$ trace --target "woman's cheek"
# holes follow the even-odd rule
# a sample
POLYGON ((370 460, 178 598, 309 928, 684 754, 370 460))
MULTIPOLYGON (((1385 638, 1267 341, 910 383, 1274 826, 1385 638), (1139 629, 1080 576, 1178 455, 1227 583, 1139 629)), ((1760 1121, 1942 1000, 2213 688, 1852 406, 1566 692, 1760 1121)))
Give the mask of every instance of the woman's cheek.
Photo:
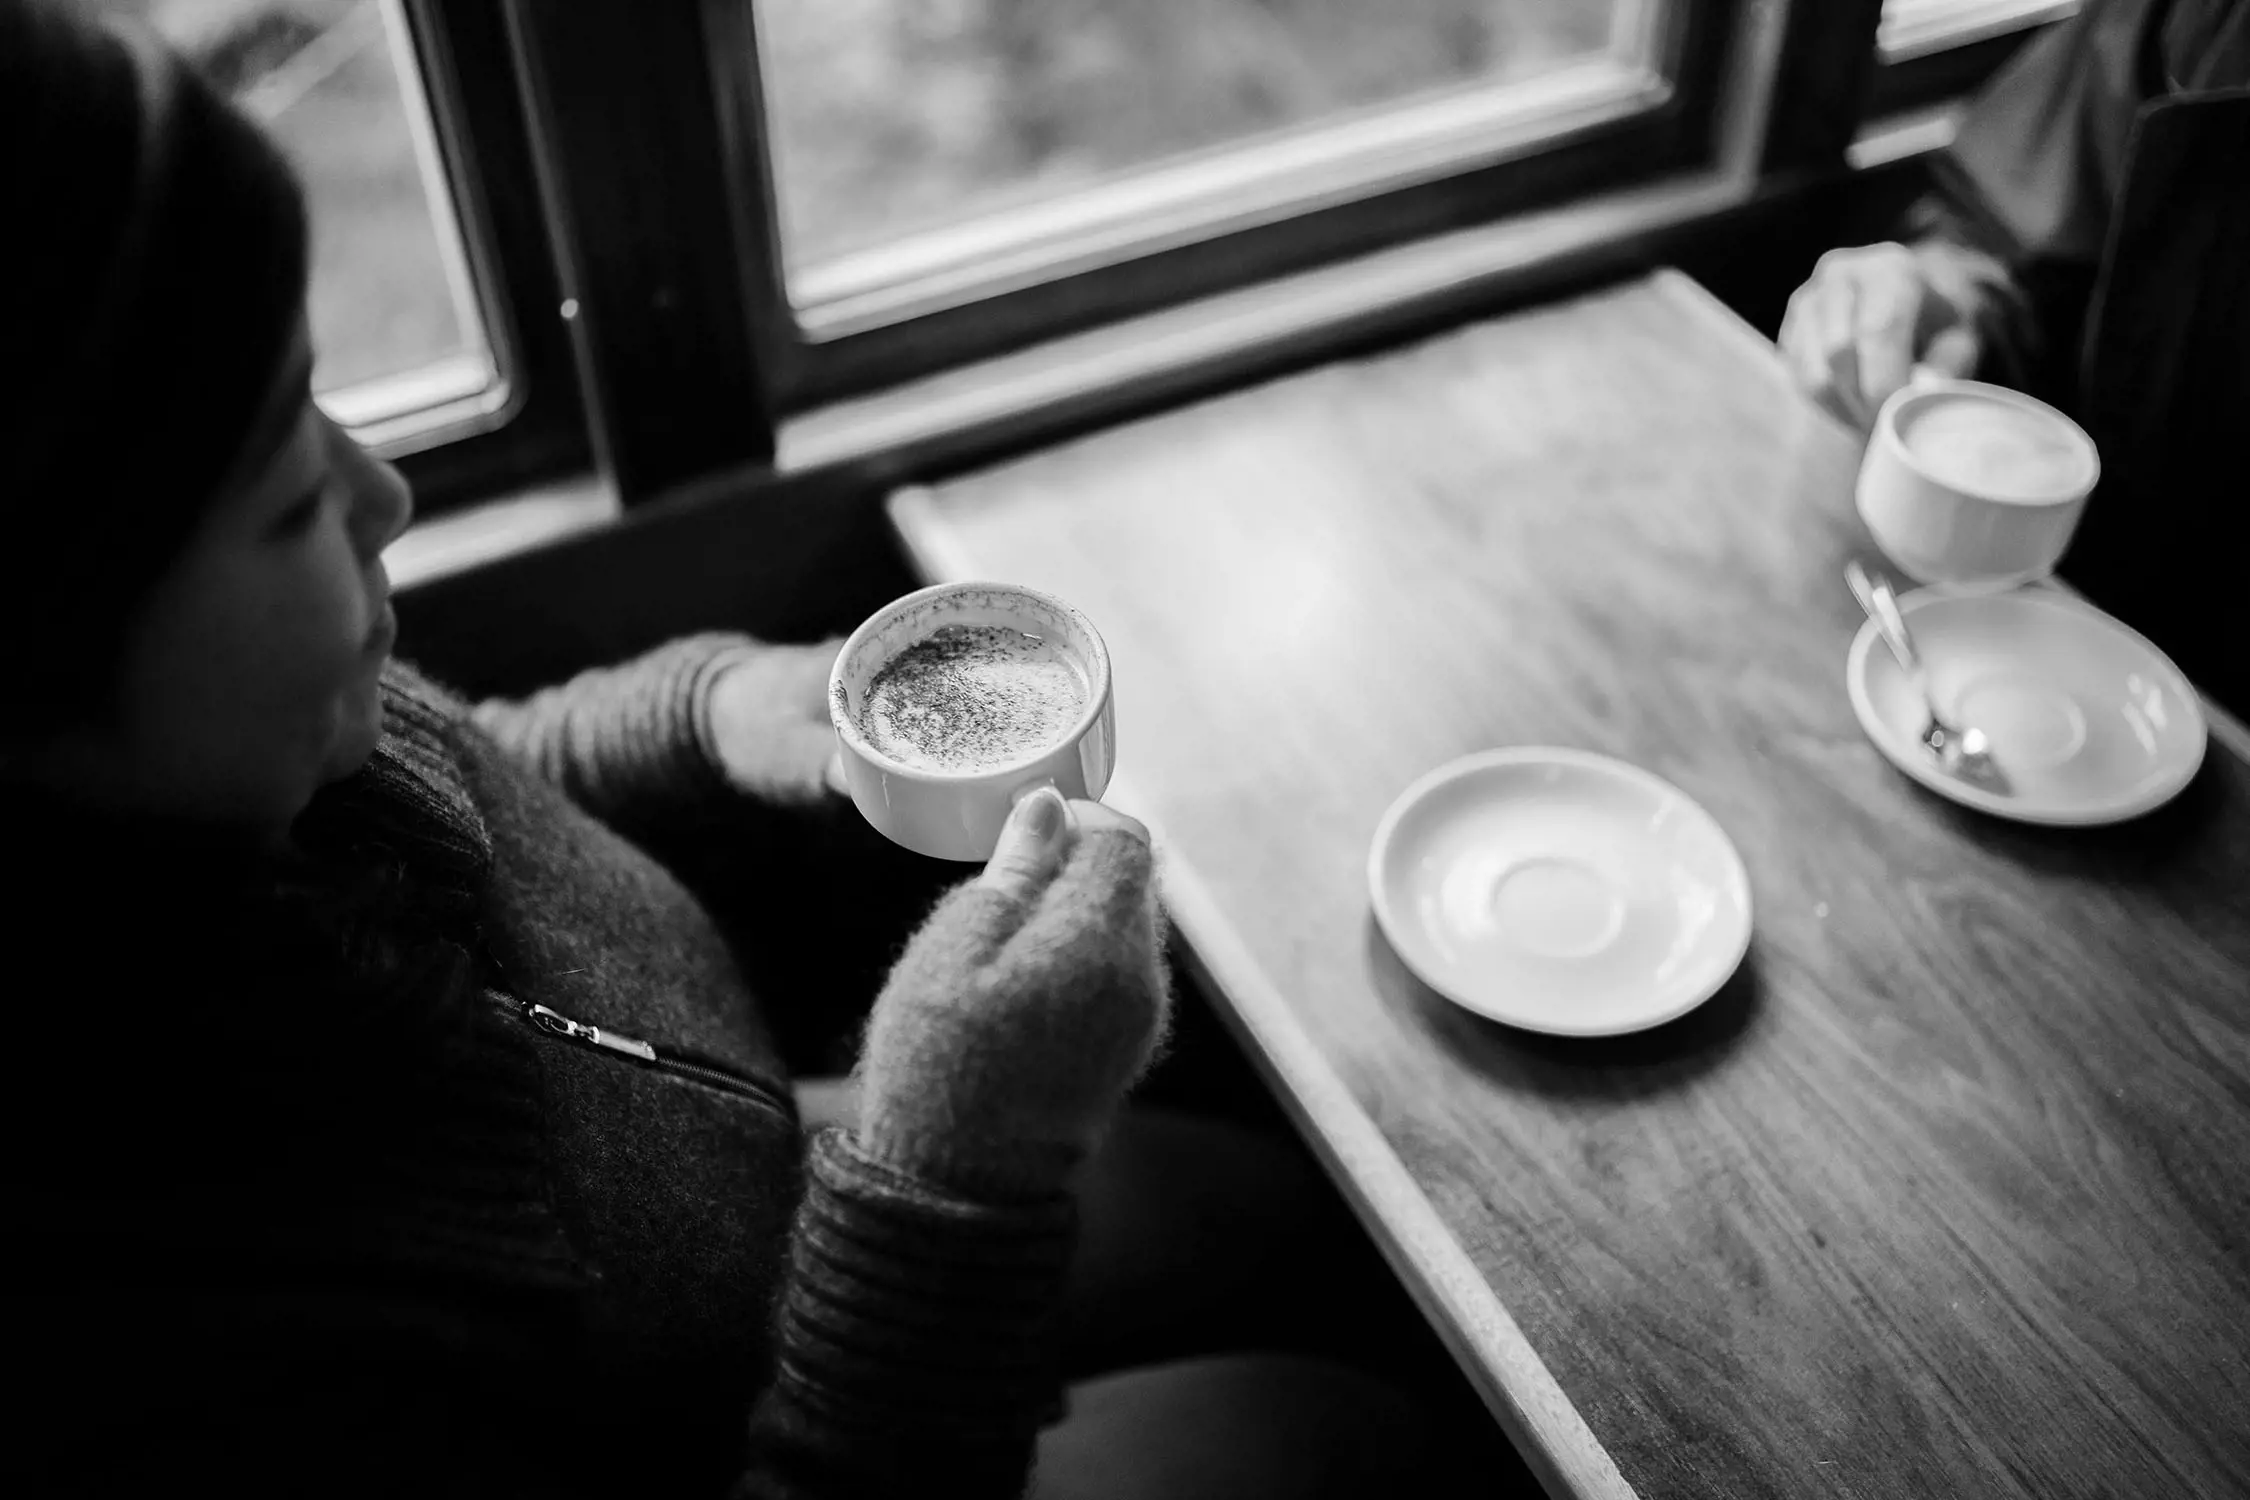
POLYGON ((335 571, 326 558, 317 554, 294 559, 285 587, 276 588, 270 596, 276 604, 266 622, 269 656, 268 688, 272 713, 295 720, 299 735, 311 740, 332 733, 341 700, 356 689, 361 676, 364 609, 352 592, 339 588, 335 571))

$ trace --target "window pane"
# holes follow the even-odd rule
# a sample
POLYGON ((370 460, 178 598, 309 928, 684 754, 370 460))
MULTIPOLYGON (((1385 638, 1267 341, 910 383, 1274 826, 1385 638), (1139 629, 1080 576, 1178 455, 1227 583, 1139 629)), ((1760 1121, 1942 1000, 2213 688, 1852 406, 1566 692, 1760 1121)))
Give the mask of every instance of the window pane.
POLYGON ((300 169, 310 204, 314 249, 309 308, 317 356, 315 386, 338 417, 357 423, 376 422, 492 389, 497 375, 444 182, 404 22, 395 0, 75 0, 87 11, 145 21, 173 42, 276 138, 300 169))
POLYGON ((1882 58, 1893 61, 1991 37, 2067 16, 2077 9, 2077 0, 1885 0, 1877 41, 1882 58))
POLYGON ((1643 18, 1639 0, 755 0, 785 253, 793 269, 977 214, 1048 198, 1135 167, 1465 88, 1524 80, 1605 52, 1643 18))

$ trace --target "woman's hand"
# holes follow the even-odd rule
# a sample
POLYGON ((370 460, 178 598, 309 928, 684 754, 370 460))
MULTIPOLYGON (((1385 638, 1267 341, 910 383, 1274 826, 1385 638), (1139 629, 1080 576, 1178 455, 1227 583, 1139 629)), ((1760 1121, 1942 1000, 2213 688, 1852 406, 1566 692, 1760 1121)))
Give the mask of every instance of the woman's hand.
POLYGON ((1912 246, 1890 243, 1834 250, 1822 256, 1809 280, 1792 295, 1777 343, 1799 385, 1825 409, 1862 433, 1871 429, 1884 401, 1910 382, 1917 363, 1945 376, 1971 375, 1984 354, 1987 334, 2004 295, 2005 273, 1989 256, 1944 241, 1932 240, 1912 246))
POLYGON ((1044 788, 1018 803, 984 872, 944 897, 899 960, 873 1010, 859 1068, 862 1103, 859 1146, 873 1157, 973 1196, 1026 1199, 1058 1190, 1100 1139, 1128 1087, 1158 1049, 1169 1008, 1149 839, 1139 822, 1091 801, 1070 802, 1044 788))
POLYGON ((708 713, 713 748, 731 785, 744 794, 783 807, 812 807, 846 791, 827 699, 828 677, 842 642, 831 639, 811 646, 767 646, 724 669, 711 686, 708 713))

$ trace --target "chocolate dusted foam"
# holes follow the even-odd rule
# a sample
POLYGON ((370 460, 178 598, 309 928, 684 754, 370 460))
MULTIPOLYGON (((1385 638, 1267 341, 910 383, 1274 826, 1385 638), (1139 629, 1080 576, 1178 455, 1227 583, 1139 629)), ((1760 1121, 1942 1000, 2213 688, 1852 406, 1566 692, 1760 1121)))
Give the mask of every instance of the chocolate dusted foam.
POLYGON ((1074 661, 1044 637, 1006 626, 947 624, 899 653, 873 677, 861 705, 857 726, 869 745, 887 757, 914 768, 946 772, 971 772, 1024 759, 1064 740, 1086 711, 1089 688, 1074 661))

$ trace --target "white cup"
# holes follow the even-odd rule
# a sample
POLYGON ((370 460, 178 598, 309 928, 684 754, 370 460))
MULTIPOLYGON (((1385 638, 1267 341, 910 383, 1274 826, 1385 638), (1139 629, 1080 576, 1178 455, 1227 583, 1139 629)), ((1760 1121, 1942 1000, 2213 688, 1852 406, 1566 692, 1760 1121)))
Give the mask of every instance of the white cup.
POLYGON ((2052 572, 2070 542, 2099 476, 2098 453, 2084 430, 2055 408, 2016 391, 1985 383, 1918 375, 1914 383, 1892 395, 1881 408, 1862 463, 1856 490, 1858 511, 1878 546, 1893 563, 1917 581, 1972 592, 1999 590, 2043 578, 2052 572))
POLYGON ((924 855, 960 861, 988 860, 1015 801, 1040 786, 1051 785, 1069 799, 1098 799, 1109 783, 1116 753, 1109 653, 1089 619, 1062 600, 1019 586, 990 581, 937 585, 897 599, 867 619, 849 637, 837 658, 829 684, 830 709, 851 797, 868 822, 892 841, 924 855), (1068 661, 1086 688, 1086 707, 1066 734, 1030 754, 1002 763, 961 770, 939 770, 906 764, 873 746, 859 728, 862 709, 877 674, 903 652, 945 626, 1003 626, 1040 637, 1068 661))

